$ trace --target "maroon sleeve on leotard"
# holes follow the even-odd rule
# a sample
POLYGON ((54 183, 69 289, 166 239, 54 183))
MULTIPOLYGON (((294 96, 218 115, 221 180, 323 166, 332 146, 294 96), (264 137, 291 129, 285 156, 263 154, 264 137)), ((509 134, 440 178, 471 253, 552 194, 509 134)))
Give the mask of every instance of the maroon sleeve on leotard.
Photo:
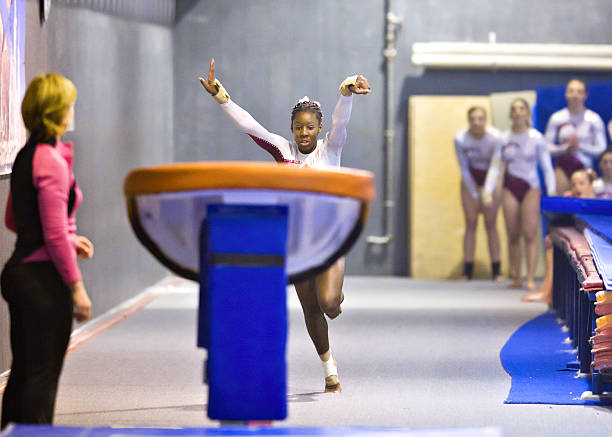
POLYGON ((281 163, 285 162, 285 158, 283 157, 282 153, 278 147, 271 143, 265 140, 250 134, 248 134, 253 140, 257 144, 262 148, 272 155, 277 162, 281 163))

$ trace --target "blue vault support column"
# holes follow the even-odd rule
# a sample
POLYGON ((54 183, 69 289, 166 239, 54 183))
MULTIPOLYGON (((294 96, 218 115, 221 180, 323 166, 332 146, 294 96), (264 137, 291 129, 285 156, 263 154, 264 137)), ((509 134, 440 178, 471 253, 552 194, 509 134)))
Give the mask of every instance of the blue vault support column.
POLYGON ((209 387, 208 415, 211 419, 227 421, 282 420, 287 416, 286 359, 287 319, 286 293, 287 279, 285 270, 288 207, 282 206, 208 205, 206 218, 201 226, 200 245, 200 302, 198 318, 198 346, 208 348, 207 375, 209 387))

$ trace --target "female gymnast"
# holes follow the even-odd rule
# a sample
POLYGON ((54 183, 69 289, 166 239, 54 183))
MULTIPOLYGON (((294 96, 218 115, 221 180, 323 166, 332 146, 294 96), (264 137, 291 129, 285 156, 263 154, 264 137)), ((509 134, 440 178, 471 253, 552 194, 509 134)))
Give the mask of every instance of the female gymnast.
POLYGON ((92 258, 94 246, 86 237, 76 235, 76 210, 82 201, 82 194, 72 171, 73 153, 72 144, 62 142, 61 138, 70 124, 77 92, 72 82, 57 73, 34 77, 26 91, 22 103, 22 116, 29 135, 28 140, 15 159, 12 171, 5 220, 8 228, 17 233, 15 248, 1 275, 2 296, 8 303, 10 318, 12 365, 2 404, 2 428, 10 422, 40 424, 52 423, 58 382, 71 333, 72 317, 84 322, 91 314, 91 303, 84 286, 76 258, 92 258))
POLYGON ((531 126, 531 114, 529 105, 522 97, 513 101, 510 108, 511 129, 503 134, 503 146, 500 160, 494 160, 493 166, 500 166, 502 161, 505 165, 504 186, 502 203, 509 244, 511 275, 513 279, 512 287, 522 287, 521 267, 522 263, 520 239, 522 235, 525 246, 527 273, 526 288, 530 291, 536 290, 535 275, 538 261, 537 246, 537 232, 540 219, 540 200, 541 192, 537 167, 539 162, 544 174, 548 196, 556 195, 554 170, 544 137, 531 126))
POLYGON ((496 224, 497 213, 501 198, 501 191, 499 187, 495 188, 495 180, 498 175, 487 175, 494 153, 501 148, 500 132, 493 127, 486 125, 487 117, 486 110, 479 106, 473 106, 467 112, 469 127, 458 131, 454 139, 456 153, 462 175, 461 192, 461 197, 465 221, 465 230, 463 246, 464 265, 462 279, 467 280, 471 279, 473 273, 476 231, 479 213, 483 213, 488 240, 488 244, 492 267, 492 276, 497 281, 502 281, 500 266, 500 248, 499 237, 496 224), (485 206, 483 202, 483 193, 491 193, 491 202, 485 206))
POLYGON ((608 199, 612 199, 612 148, 608 148, 599 156, 599 165, 601 173, 601 178, 598 178, 593 184, 597 198, 608 199))
POLYGON ((569 180, 574 171, 584 168, 592 168, 594 159, 605 150, 606 146, 605 128, 602 120, 598 114, 586 108, 585 103, 587 96, 586 84, 581 79, 572 79, 567 83, 565 96, 567 101, 567 107, 554 113, 550 118, 548 122, 545 135, 548 142, 549 151, 555 159, 555 173, 558 193, 563 193, 569 189, 569 180))
MULTIPOLYGON (((339 89, 341 95, 333 112, 329 131, 322 140, 317 138, 322 129, 322 113, 319 103, 304 97, 292 109, 290 129, 294 137, 292 141, 270 132, 263 127, 249 114, 230 99, 229 95, 214 75, 215 67, 214 59, 211 59, 207 79, 199 78, 202 85, 220 105, 236 126, 272 155, 277 162, 309 167, 340 166, 341 152, 346 140, 346 129, 352 109, 353 94, 368 94, 371 90, 368 80, 361 75, 349 77, 342 82, 339 89)), ((321 359, 325 375, 325 392, 341 392, 341 386, 338 378, 337 365, 331 353, 328 335, 328 326, 325 315, 332 319, 336 318, 341 312, 341 304, 344 298, 342 290, 344 275, 344 258, 341 258, 324 272, 311 279, 294 284, 303 310, 307 330, 321 359)))
MULTIPOLYGON (((545 275, 542 283, 539 289, 529 294, 523 296, 522 300, 526 302, 543 302, 550 305, 552 303, 553 281, 553 244, 548 235, 545 239, 546 254, 545 259, 545 275)), ((562 195, 566 197, 587 198, 595 198, 595 192, 593 184, 595 180, 596 176, 595 172, 591 169, 581 169, 574 172, 570 179, 570 190, 562 195)), ((554 223, 549 223, 549 225, 554 225, 554 223)))

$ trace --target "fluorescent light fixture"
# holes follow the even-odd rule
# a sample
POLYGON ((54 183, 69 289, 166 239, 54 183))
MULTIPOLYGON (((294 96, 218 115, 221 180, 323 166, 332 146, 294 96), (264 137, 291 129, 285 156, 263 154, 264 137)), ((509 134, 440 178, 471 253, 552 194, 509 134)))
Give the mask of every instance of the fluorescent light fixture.
POLYGON ((432 68, 509 69, 566 70, 612 70, 612 45, 582 44, 542 44, 520 43, 478 43, 456 42, 413 43, 412 62, 417 65, 432 68))

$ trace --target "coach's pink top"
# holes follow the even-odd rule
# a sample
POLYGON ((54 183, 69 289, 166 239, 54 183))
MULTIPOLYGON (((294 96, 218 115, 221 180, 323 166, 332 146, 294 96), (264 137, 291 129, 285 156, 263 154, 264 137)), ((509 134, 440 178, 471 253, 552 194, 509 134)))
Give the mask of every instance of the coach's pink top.
MULTIPOLYGON (((48 144, 38 144, 34 153, 32 165, 33 184, 38 193, 38 205, 45 245, 26 257, 22 262, 28 262, 48 260, 52 261, 66 284, 70 284, 82 279, 81 273, 77 263, 76 254, 76 210, 82 202, 83 197, 82 192, 75 182, 75 177, 72 171, 73 151, 72 143, 66 143, 58 141, 54 147, 48 144), (69 193, 73 184, 75 184, 75 203, 69 216, 67 212, 69 193)), ((11 195, 9 193, 5 217, 6 226, 16 233, 16 224, 13 216, 11 195)))

